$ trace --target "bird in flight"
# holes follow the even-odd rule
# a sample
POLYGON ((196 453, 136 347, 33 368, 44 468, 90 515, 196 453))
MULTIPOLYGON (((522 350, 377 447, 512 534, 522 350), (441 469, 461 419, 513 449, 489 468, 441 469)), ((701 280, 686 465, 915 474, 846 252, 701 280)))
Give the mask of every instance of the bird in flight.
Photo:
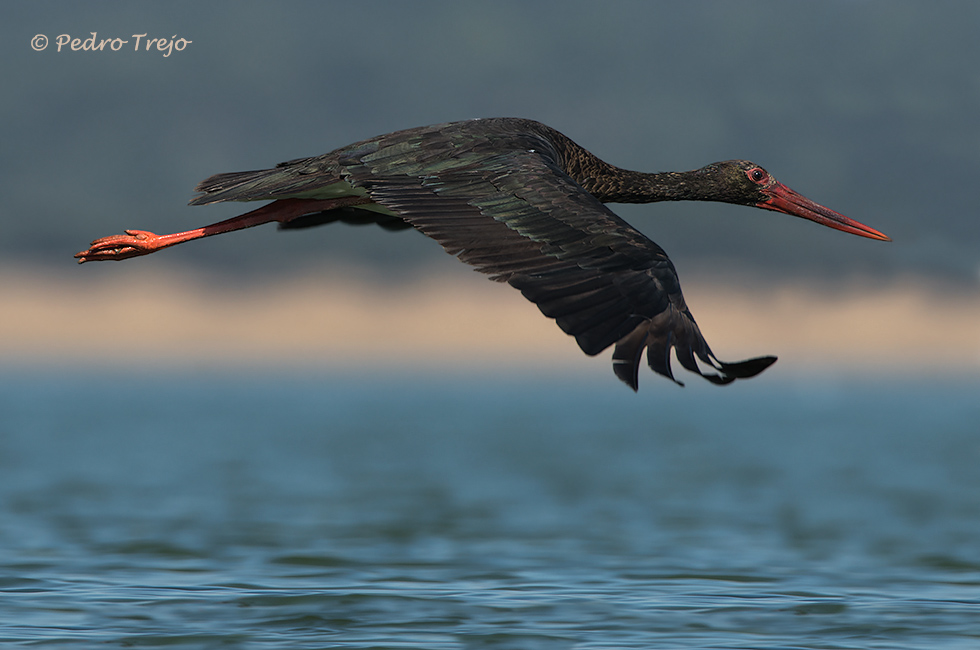
POLYGON ((676 382, 671 367, 671 350, 683 367, 719 385, 757 375, 777 360, 771 355, 738 362, 720 362, 709 348, 684 300, 675 269, 663 249, 609 210, 605 203, 645 203, 665 201, 712 201, 752 206, 801 217, 838 230, 877 240, 891 240, 880 232, 815 203, 776 181, 764 168, 746 160, 716 162, 693 171, 653 173, 631 171, 608 164, 552 128, 530 119, 490 118, 440 124, 394 132, 347 146, 323 155, 284 162, 271 169, 217 174, 198 184, 192 206, 228 201, 273 201, 253 211, 209 226, 167 235, 135 230, 94 240, 89 249, 74 255, 80 262, 128 259, 192 240, 276 221, 287 230, 335 222, 374 223, 391 230, 414 228, 437 241, 451 254, 495 280, 509 283, 576 340, 583 352, 593 356, 613 345, 613 370, 618 377, 636 391, 643 352, 651 369, 676 382))

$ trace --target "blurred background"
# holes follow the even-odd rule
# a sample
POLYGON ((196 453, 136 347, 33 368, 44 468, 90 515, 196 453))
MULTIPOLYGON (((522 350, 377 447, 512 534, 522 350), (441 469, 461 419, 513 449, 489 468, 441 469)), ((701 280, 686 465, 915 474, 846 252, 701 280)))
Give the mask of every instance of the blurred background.
POLYGON ((9 6, 0 33, 3 69, 0 242, 1 353, 6 360, 113 362, 104 347, 140 345, 152 331, 159 352, 144 361, 191 362, 201 357, 329 363, 372 340, 383 361, 430 359, 433 346, 446 345, 455 360, 545 359, 583 369, 575 344, 509 288, 491 285, 417 233, 337 226, 277 234, 272 225, 199 242, 121 264, 74 265, 72 256, 95 238, 134 227, 164 233, 203 225, 246 211, 240 204, 187 208, 195 184, 212 173, 262 168, 397 129, 473 117, 524 116, 550 124, 614 165, 646 171, 684 170, 735 157, 755 160, 796 191, 892 236, 894 243, 873 242, 771 213, 725 205, 691 203, 613 207, 663 247, 675 262, 693 312, 719 356, 797 352, 799 362, 974 370, 980 365, 980 227, 974 203, 980 130, 979 5, 966 2, 691 3, 497 2, 493 3, 261 3, 31 2, 9 6), (129 39, 118 51, 57 51, 57 36, 87 39, 129 39), (188 42, 182 51, 135 51, 135 34, 188 42), (31 47, 37 33, 50 39, 43 52, 31 47), (284 322, 291 326, 288 338, 270 331, 284 322), (390 333, 393 318, 411 334, 390 333), (218 342, 200 334, 221 330, 218 342))
POLYGON ((7 643, 198 648, 395 647, 447 648, 975 647, 980 535, 980 230, 975 201, 980 143, 980 3, 851 0, 719 2, 359 2, 7 2, 0 31, 0 518, 0 628, 7 643), (776 353, 781 361, 758 378, 721 389, 679 370, 684 390, 644 369, 636 396, 613 377, 608 351, 592 359, 511 287, 489 282, 420 234, 341 225, 278 233, 272 225, 198 241, 137 260, 77 265, 72 256, 95 238, 134 228, 169 233, 224 220, 256 206, 187 207, 195 184, 214 173, 263 168, 399 129, 484 116, 519 116, 544 121, 614 165, 645 171, 686 170, 734 157, 754 160, 795 191, 893 237, 878 243, 759 209, 695 203, 611 207, 670 253, 701 331, 722 360, 776 353), (129 39, 118 51, 57 51, 58 36, 86 40, 129 39), (135 36, 185 43, 182 51, 134 50, 135 36))

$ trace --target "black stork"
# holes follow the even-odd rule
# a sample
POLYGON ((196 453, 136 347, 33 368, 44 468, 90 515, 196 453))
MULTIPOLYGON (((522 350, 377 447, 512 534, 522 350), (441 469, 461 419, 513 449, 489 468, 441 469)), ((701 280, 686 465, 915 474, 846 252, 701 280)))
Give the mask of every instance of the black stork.
POLYGON ((635 390, 644 347, 652 370, 675 381, 670 363, 671 348, 683 367, 719 385, 757 375, 777 360, 771 355, 738 362, 720 362, 710 350, 684 300, 673 264, 659 246, 621 219, 603 204, 690 200, 723 202, 758 207, 808 219, 832 228, 872 239, 890 241, 886 235, 811 201, 778 182, 760 166, 742 159, 719 162, 688 172, 642 173, 611 166, 549 126, 525 118, 494 118, 454 122, 399 131, 356 143, 320 156, 291 160, 266 170, 217 174, 198 184, 192 206, 227 201, 274 201, 246 214, 194 230, 165 235, 136 230, 95 240, 89 249, 74 255, 80 262, 123 259, 148 254, 179 243, 275 221, 283 228, 300 228, 332 222, 375 223, 389 229, 415 228, 440 243, 446 251, 495 280, 508 282, 575 339, 585 354, 595 355, 614 344, 613 368, 617 376, 635 390))

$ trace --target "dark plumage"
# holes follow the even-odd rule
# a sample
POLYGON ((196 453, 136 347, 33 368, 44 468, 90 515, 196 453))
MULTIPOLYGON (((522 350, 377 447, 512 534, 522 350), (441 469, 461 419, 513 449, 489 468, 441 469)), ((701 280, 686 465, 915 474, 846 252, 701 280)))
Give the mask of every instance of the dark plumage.
POLYGON ((199 185, 191 206, 226 201, 275 201, 248 214, 189 232, 159 236, 139 230, 94 241, 90 249, 75 256, 81 261, 128 258, 186 241, 272 221, 290 229, 337 221, 377 224, 392 229, 413 227, 437 241, 450 253, 496 280, 509 282, 575 339, 586 354, 594 355, 614 344, 613 363, 616 375, 636 390, 642 351, 646 348, 650 368, 674 380, 669 361, 672 348, 682 366, 720 385, 758 374, 776 360, 773 356, 734 363, 719 362, 708 346, 685 303, 674 267, 661 248, 610 211, 603 203, 705 200, 756 206, 799 216, 854 234, 885 240, 885 235, 805 199, 779 183, 754 163, 738 160, 716 163, 694 171, 645 174, 611 166, 548 126, 526 119, 496 118, 435 125, 396 132, 338 149, 325 155, 280 163, 274 169, 213 175, 199 185))

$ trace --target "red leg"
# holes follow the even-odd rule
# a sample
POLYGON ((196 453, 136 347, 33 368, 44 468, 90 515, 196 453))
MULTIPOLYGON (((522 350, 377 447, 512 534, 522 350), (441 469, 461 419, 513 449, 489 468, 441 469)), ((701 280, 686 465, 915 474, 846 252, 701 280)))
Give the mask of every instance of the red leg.
POLYGON ((137 230, 126 230, 124 235, 109 236, 94 240, 88 250, 77 253, 74 257, 81 263, 89 261, 120 260, 148 254, 183 242, 251 227, 275 221, 284 223, 305 215, 350 206, 371 203, 370 198, 353 196, 322 200, 312 199, 281 199, 245 214, 220 222, 188 231, 163 235, 137 230))

